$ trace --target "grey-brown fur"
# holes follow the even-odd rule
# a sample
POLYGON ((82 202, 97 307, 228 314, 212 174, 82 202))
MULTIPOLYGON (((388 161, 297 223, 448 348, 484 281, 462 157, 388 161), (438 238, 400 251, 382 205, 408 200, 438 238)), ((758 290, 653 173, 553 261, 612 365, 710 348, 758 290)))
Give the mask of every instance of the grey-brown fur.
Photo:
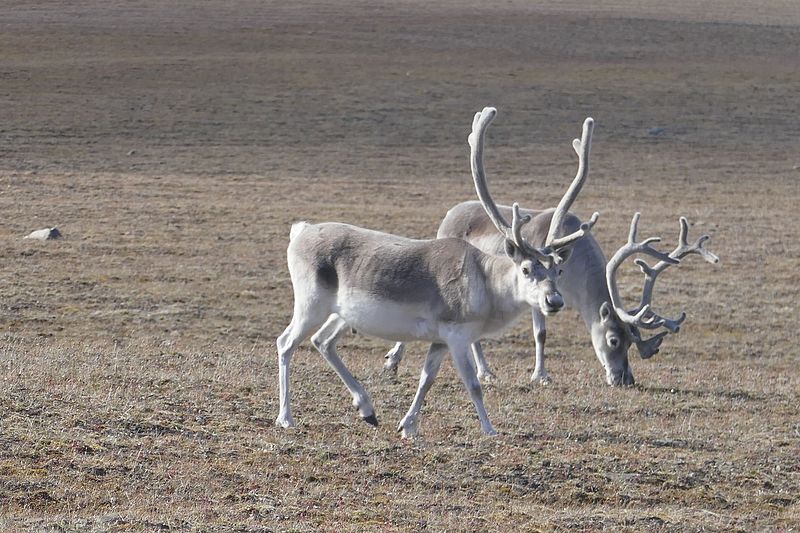
MULTIPOLYGON (((598 297, 605 301, 609 300, 605 274, 605 257, 598 243, 591 234, 587 234, 573 245, 569 259, 561 266, 562 275, 567 277, 559 280, 559 291, 565 298, 566 304, 579 310, 588 325, 594 318, 594 313, 584 309, 577 305, 589 286, 599 293, 598 297)), ((437 238, 457 238, 465 240, 487 253, 497 255, 504 255, 504 237, 498 233, 479 201, 466 201, 455 206, 449 210, 441 223, 437 233, 437 238)), ((521 214, 532 216, 532 221, 523 227, 523 235, 533 246, 543 246, 549 230, 554 209, 538 210, 520 209, 521 214)), ((569 212, 564 219, 563 233, 572 233, 581 227, 581 219, 569 212)), ((511 217, 511 207, 502 205, 497 208, 506 217, 511 217)))
MULTIPOLYGON (((634 380, 627 353, 631 343, 624 326, 612 312, 603 316, 602 304, 610 302, 605 270, 606 259, 599 245, 591 234, 587 233, 584 237, 575 242, 566 261, 559 265, 558 287, 566 305, 579 311, 590 333, 597 357, 606 371, 606 378, 609 384, 633 384, 634 380)), ((505 238, 497 230, 480 202, 466 201, 451 208, 442 221, 436 236, 440 238, 458 238, 469 242, 486 253, 499 256, 505 254, 505 238)), ((522 235, 533 247, 544 247, 551 225, 554 209, 540 210, 520 209, 521 215, 530 215, 533 219, 522 228, 522 235)), ((546 334, 543 315, 534 308, 533 312, 534 337, 536 341, 536 366, 531 380, 547 383, 551 380, 545 368, 543 347, 546 334)), ((480 376, 490 380, 493 376, 484 358, 480 346, 475 346, 474 355, 480 376)), ((581 228, 581 220, 569 212, 564 218, 561 234, 569 234, 581 228)), ((398 343, 387 355, 387 369, 395 369, 405 349, 398 343)), ((510 217, 513 209, 508 206, 497 206, 497 210, 503 217, 510 217)))
MULTIPOLYGON (((574 244, 569 258, 559 266, 559 290, 567 305, 579 311, 589 331, 596 355, 606 371, 607 382, 614 385, 635 383, 628 359, 628 350, 634 342, 642 358, 648 358, 657 352, 665 331, 648 339, 642 339, 637 328, 627 324, 620 315, 620 304, 614 304, 615 294, 610 293, 610 287, 616 288, 616 281, 606 271, 614 265, 608 265, 599 244, 588 234, 574 244)), ((441 238, 460 238, 466 240, 487 253, 504 254, 505 239, 496 232, 494 224, 480 202, 468 201, 453 207, 442 221, 438 233, 441 238)), ((687 240, 688 222, 682 218, 679 245, 669 256, 669 262, 660 262, 649 275, 649 285, 645 282, 645 294, 642 305, 649 302, 649 293, 658 271, 689 254, 698 254, 712 264, 720 259, 702 246, 709 237, 703 236, 691 245, 687 240)), ((531 222, 524 226, 522 236, 534 246, 541 246, 547 237, 554 211, 520 210, 520 214, 532 216, 531 222)), ((532 379, 547 383, 549 378, 544 367, 544 319, 533 309, 534 337, 536 341, 536 367, 532 379)), ((404 347, 398 343, 387 355, 386 369, 394 370, 402 357, 404 347)), ((473 353, 481 377, 493 377, 479 347, 473 353)), ((683 317, 670 321, 651 312, 649 318, 657 325, 663 321, 668 331, 675 332, 683 317)), ((581 226, 581 221, 572 214, 567 214, 564 219, 562 232, 567 233, 574 231, 581 226)), ((510 207, 497 206, 496 211, 507 218, 513 211, 510 207)), ((665 254, 652 250, 650 254, 664 260, 665 254)), ((610 262, 623 252, 624 246, 610 262)))
POLYGON ((292 226, 287 256, 295 297, 292 321, 278 340, 280 411, 275 423, 286 428, 294 425, 289 404, 289 366, 291 357, 297 346, 313 332, 312 343, 339 375, 352 394, 354 403, 364 420, 374 424, 376 419, 371 400, 361 384, 352 376, 336 353, 336 341, 348 329, 390 340, 428 340, 431 344, 415 399, 399 427, 405 437, 416 435, 420 409, 446 352, 450 350, 457 370, 469 392, 485 434, 495 434, 484 408, 480 384, 469 359, 469 347, 480 339, 497 332, 534 305, 556 311, 564 302, 556 290, 552 270, 521 254, 510 257, 487 254, 462 239, 450 238, 427 240, 414 240, 338 223, 309 224, 304 222, 292 226))
MULTIPOLYGON (((577 174, 555 208, 543 211, 523 210, 515 203, 511 208, 499 206, 491 199, 483 163, 484 140, 486 129, 497 113, 493 108, 486 108, 474 116, 472 132, 468 140, 471 147, 471 169, 479 202, 466 202, 451 209, 441 224, 438 234, 440 238, 460 238, 493 255, 514 254, 521 250, 551 268, 563 273, 564 285, 570 285, 572 305, 578 308, 592 333, 592 340, 599 358, 606 369, 608 383, 633 383, 627 360, 627 353, 606 357, 607 349, 597 347, 601 344, 614 345, 613 351, 617 353, 622 333, 613 315, 606 312, 609 304, 603 268, 605 261, 601 250, 589 233, 600 214, 596 213, 585 224, 568 212, 588 178, 590 148, 594 122, 590 116, 584 120, 581 138, 573 140, 572 146, 579 158, 577 174)), ((544 367, 544 347, 546 336, 545 316, 549 310, 546 306, 533 306, 531 311, 536 349, 536 364, 532 380, 545 384, 551 382, 544 367)), ((493 377, 485 361, 480 344, 476 343, 471 347, 479 376, 489 379, 493 377)), ((399 342, 387 355, 386 369, 395 370, 405 348, 399 342)))
MULTIPOLYGON (((431 240, 415 240, 338 223, 324 223, 315 225, 307 224, 290 246, 290 254, 299 262, 313 268, 321 285, 330 290, 358 290, 382 300, 407 303, 422 302, 435 307, 442 320, 457 320, 467 312, 465 305, 469 300, 470 283, 477 285, 478 278, 484 283, 482 261, 486 256, 464 240, 454 238, 431 240)), ((296 269, 300 265, 290 265, 296 269)))
MULTIPOLYGON (((595 224, 596 216, 576 232, 557 239, 548 235, 545 249, 534 248, 520 234, 520 228, 530 220, 521 216, 515 203, 510 225, 498 213, 487 186, 482 159, 485 131, 497 112, 488 107, 475 115, 469 140, 471 165, 476 191, 487 214, 494 215, 495 230, 505 238, 506 255, 487 254, 459 237, 424 241, 407 239, 343 224, 329 223, 315 225, 300 223, 292 227, 287 257, 295 296, 293 319, 278 340, 280 411, 275 424, 286 428, 294 425, 290 410, 289 377, 290 359, 296 348, 313 330, 312 343, 336 371, 350 391, 363 419, 374 420, 374 409, 363 386, 351 375, 335 351, 336 341, 347 328, 393 341, 424 340, 431 342, 413 403, 398 427, 406 437, 416 435, 420 409, 440 367, 444 353, 449 350, 457 370, 470 395, 485 434, 496 434, 484 407, 480 383, 470 359, 469 350, 479 349, 478 341, 506 327, 526 309, 535 308, 540 315, 560 311, 565 302, 555 287, 555 263, 595 224)), ((565 214, 586 177, 588 149, 593 120, 584 121, 583 138, 576 150, 581 158, 580 172, 559 205, 560 215, 565 214)))

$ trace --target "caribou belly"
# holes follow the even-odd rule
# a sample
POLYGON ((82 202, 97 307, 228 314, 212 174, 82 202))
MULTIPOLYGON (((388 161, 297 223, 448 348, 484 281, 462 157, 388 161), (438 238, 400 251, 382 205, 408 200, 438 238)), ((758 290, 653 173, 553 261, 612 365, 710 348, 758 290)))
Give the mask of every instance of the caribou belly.
POLYGON ((376 299, 365 296, 350 294, 346 300, 338 302, 338 308, 336 312, 352 327, 360 333, 392 341, 400 341, 404 342, 420 340, 432 342, 439 341, 439 325, 430 311, 423 306, 410 303, 398 303, 393 301, 376 299))

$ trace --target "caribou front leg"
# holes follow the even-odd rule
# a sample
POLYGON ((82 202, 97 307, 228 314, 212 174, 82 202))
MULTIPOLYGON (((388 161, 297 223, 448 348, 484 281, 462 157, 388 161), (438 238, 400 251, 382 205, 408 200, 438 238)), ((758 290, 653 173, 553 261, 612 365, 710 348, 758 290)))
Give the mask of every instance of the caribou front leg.
POLYGON ((311 342, 322 355, 328 364, 333 368, 352 395, 354 407, 358 410, 361 417, 364 421, 374 426, 378 424, 373 405, 365 389, 351 373, 336 352, 336 342, 348 327, 347 323, 335 314, 330 316, 325 324, 311 337, 311 342))
POLYGON ((552 381, 545 367, 544 349, 546 338, 546 323, 544 314, 537 308, 532 308, 532 317, 535 345, 535 368, 530 381, 539 383, 542 385, 549 385, 552 381))

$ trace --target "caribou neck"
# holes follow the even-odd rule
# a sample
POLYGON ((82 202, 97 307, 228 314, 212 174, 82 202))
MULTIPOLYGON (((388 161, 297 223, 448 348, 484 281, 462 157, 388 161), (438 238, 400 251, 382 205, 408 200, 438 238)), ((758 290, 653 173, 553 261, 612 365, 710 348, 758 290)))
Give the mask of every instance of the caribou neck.
POLYGON ((592 238, 588 238, 577 244, 569 261, 564 267, 564 273, 559 280, 559 289, 562 293, 568 305, 578 311, 588 328, 600 321, 600 309, 603 303, 610 303, 611 299, 606 282, 605 273, 606 260, 597 242, 592 238))
POLYGON ((489 322, 499 324, 495 326, 487 325, 492 330, 501 329, 512 322, 521 314, 530 310, 531 305, 526 298, 517 276, 516 265, 509 257, 489 254, 481 254, 481 264, 485 275, 487 290, 487 303, 491 306, 492 312, 489 316, 489 322))

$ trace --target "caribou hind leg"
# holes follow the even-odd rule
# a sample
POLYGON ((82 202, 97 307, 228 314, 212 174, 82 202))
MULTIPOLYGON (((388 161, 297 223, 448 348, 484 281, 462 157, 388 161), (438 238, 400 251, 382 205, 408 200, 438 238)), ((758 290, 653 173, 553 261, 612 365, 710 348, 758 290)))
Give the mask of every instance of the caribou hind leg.
POLYGON ((397 342, 393 348, 384 356, 386 360, 384 364, 384 371, 397 375, 397 370, 405 351, 405 344, 401 342, 397 342))
POLYGON ((378 424, 373 405, 365 389, 347 368, 336 352, 336 343, 340 336, 347 331, 348 327, 347 323, 337 315, 333 313, 324 324, 312 337, 311 342, 324 358, 329 365, 334 369, 353 397, 353 404, 364 421, 374 426, 378 424))
POLYGON ((276 341, 278 353, 279 377, 279 414, 274 425, 286 428, 296 426, 291 414, 290 403, 289 368, 292 356, 299 344, 324 322, 326 316, 317 316, 300 312, 298 306, 295 306, 295 312, 289 325, 276 341))
POLYGON ((486 383, 492 383, 496 381, 496 377, 489 367, 487 362, 480 342, 476 342, 471 345, 471 349, 477 373, 477 378, 486 383))

